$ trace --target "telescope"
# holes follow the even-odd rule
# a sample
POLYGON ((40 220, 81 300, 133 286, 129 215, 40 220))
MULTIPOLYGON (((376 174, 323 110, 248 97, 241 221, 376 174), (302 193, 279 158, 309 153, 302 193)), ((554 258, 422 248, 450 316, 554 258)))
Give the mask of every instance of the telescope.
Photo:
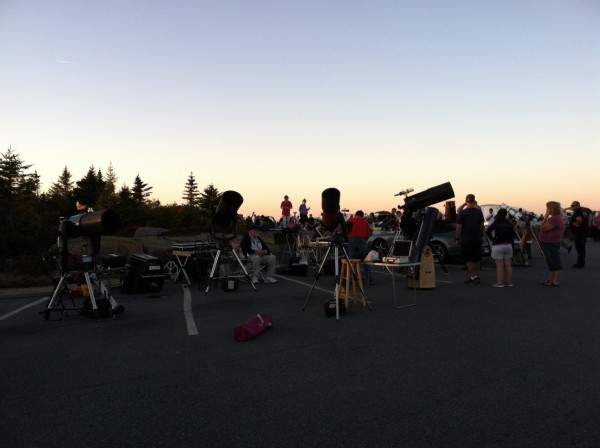
POLYGON ((412 212, 416 211, 437 203, 453 198, 455 195, 450 182, 447 182, 430 188, 424 191, 404 198, 404 205, 398 205, 398 208, 405 209, 412 212))
MULTIPOLYGON (((62 304, 54 305, 59 300, 67 281, 69 273, 69 255, 68 242, 69 238, 85 237, 89 238, 91 245, 91 254, 82 256, 82 260, 85 271, 83 275, 89 292, 92 311, 98 320, 101 316, 94 295, 94 288, 89 271, 94 270, 94 260, 100 249, 100 239, 102 235, 115 233, 121 228, 121 221, 117 212, 111 208, 106 210, 79 214, 62 220, 59 226, 57 244, 60 252, 61 262, 61 277, 58 284, 55 288, 44 312, 44 320, 48 320, 51 311, 64 311, 62 304)), ((118 304, 110 294, 109 290, 98 277, 96 279, 103 297, 107 299, 110 305, 110 315, 119 315, 124 313, 124 307, 118 304)), ((82 311, 84 308, 74 308, 82 311)))
POLYGON ((121 226, 121 221, 117 212, 111 208, 103 211, 98 211, 76 215, 70 217, 62 220, 59 226, 57 245, 61 254, 62 267, 64 271, 68 270, 68 238, 89 237, 92 245, 92 257, 96 256, 100 248, 100 237, 105 234, 111 234, 117 232, 121 226))
POLYGON ((327 188, 322 193, 322 222, 324 227, 328 230, 332 231, 336 229, 339 224, 344 222, 344 217, 340 210, 340 191, 335 188, 327 188))
POLYGON ((508 215, 516 221, 523 221, 528 223, 533 220, 538 220, 538 216, 533 212, 529 212, 520 208, 518 210, 512 207, 511 207, 504 203, 503 202, 500 206, 501 209, 505 209, 508 215))
POLYGON ((242 195, 235 191, 229 190, 222 193, 219 203, 215 212, 214 213, 211 226, 211 233, 218 239, 233 239, 237 234, 237 212, 243 201, 242 195))
POLYGON ((59 227, 59 233, 65 237, 87 237, 100 236, 104 234, 111 234, 117 232, 121 226, 121 221, 117 212, 112 209, 108 209, 103 211, 98 211, 72 216, 62 221, 59 227))

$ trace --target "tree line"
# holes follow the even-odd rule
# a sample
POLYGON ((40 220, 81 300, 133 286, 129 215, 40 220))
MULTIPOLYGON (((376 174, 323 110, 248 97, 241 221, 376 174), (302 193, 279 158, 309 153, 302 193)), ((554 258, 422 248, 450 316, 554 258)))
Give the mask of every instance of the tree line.
POLYGON ((94 210, 114 209, 120 215, 122 226, 118 234, 131 237, 139 226, 161 227, 176 235, 196 234, 207 231, 212 213, 217 207, 221 194, 214 185, 209 183, 201 192, 192 171, 188 176, 182 191, 183 204, 162 205, 158 200, 151 199, 152 187, 143 181, 138 173, 130 187, 125 184, 117 188, 118 177, 111 163, 105 173, 92 165, 81 179, 75 181, 66 165, 57 180, 44 192, 41 188, 41 178, 35 170, 31 171, 33 165, 25 162, 10 146, 7 151, 0 155, 0 272, 22 269, 40 265, 39 260, 56 241, 58 227, 62 219, 76 214, 76 204, 80 203, 94 210))

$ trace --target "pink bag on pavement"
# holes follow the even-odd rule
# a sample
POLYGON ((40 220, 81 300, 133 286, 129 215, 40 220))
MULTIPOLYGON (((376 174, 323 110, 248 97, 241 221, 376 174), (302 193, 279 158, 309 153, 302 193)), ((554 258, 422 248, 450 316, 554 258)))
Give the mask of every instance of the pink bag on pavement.
POLYGON ((234 336, 235 340, 241 342, 250 340, 254 338, 263 332, 268 328, 272 326, 272 320, 271 316, 264 314, 259 313, 248 321, 243 324, 236 326, 234 330, 234 336))

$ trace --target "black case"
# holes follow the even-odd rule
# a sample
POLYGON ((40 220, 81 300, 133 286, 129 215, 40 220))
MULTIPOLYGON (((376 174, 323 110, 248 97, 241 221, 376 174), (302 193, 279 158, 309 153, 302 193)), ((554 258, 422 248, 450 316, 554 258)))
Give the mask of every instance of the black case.
POLYGON ((143 254, 131 254, 129 262, 130 268, 121 288, 121 293, 136 293, 159 292, 162 288, 165 277, 164 271, 159 259, 153 255, 143 254))
POLYGON ((143 275, 148 275, 165 274, 161 264, 159 258, 151 255, 142 253, 136 254, 131 254, 130 258, 129 263, 133 269, 137 271, 143 275))

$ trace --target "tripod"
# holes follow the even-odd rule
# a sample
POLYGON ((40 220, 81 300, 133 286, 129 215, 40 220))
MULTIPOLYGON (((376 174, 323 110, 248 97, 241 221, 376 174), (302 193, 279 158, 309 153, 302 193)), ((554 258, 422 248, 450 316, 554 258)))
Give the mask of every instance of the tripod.
POLYGON ((216 253, 205 292, 206 296, 208 293, 211 285, 214 279, 219 277, 215 277, 215 272, 224 259, 232 260, 232 255, 234 257, 248 282, 256 293, 257 290, 255 284, 253 283, 250 275, 238 255, 231 247, 227 240, 219 240, 219 247, 216 253))
POLYGON ((528 243, 527 239, 530 238, 535 242, 541 255, 545 259, 544 253, 538 239, 536 230, 529 221, 523 221, 523 225, 519 225, 515 226, 515 232, 516 236, 519 241, 519 245, 518 246, 520 255, 524 266, 529 266, 528 259, 531 258, 531 249, 527 250, 528 249, 527 244, 528 243))
MULTIPOLYGON (((98 286, 100 294, 100 299, 106 299, 110 305, 110 315, 120 315, 124 313, 125 309, 122 305, 118 304, 112 295, 109 289, 101 279, 102 270, 96 268, 95 270, 87 271, 83 273, 94 317, 99 321, 103 317, 100 312, 97 304, 96 295, 94 291, 94 281, 98 286), (92 280, 90 273, 95 274, 95 279, 92 280)), ((48 320, 51 312, 59 312, 63 313, 68 310, 72 310, 80 312, 84 310, 85 306, 75 306, 74 302, 72 308, 66 308, 62 300, 63 294, 69 294, 67 283, 72 272, 68 271, 62 274, 57 285, 53 291, 52 295, 45 308, 40 314, 43 314, 43 319, 48 320)), ((121 270, 121 267, 114 270, 121 270)), ((105 272, 111 272, 110 269, 105 272)))
POLYGON ((357 274, 343 245, 343 235, 336 234, 335 233, 316 274, 315 279, 308 294, 302 310, 304 311, 321 273, 323 267, 332 248, 334 248, 335 274, 335 283, 336 281, 334 292, 336 314, 336 321, 339 321, 340 278, 339 269, 339 251, 341 250, 347 263, 348 268, 352 274, 354 281, 358 284, 364 302, 366 303, 369 310, 371 309, 362 286, 358 280, 357 274))

